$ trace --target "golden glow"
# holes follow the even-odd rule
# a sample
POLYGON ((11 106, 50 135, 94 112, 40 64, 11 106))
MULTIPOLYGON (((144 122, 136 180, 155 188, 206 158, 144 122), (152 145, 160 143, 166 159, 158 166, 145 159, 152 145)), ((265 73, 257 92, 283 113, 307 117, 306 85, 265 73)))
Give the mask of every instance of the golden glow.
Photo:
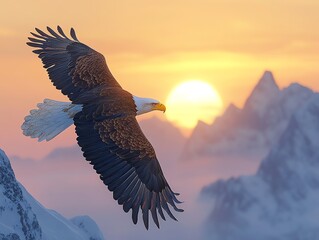
POLYGON ((223 105, 220 97, 217 91, 209 84, 203 81, 197 80, 192 80, 182 83, 173 89, 169 95, 166 102, 167 108, 167 118, 171 121, 182 127, 189 128, 193 128, 197 123, 199 119, 207 123, 211 123, 214 118, 220 113, 223 105))
MULTIPOLYGON (((15 116, 10 118, 0 117, 1 134, 0 145, 10 155, 39 158, 46 155, 54 148, 75 144, 75 135, 63 134, 59 136, 60 140, 42 144, 39 150, 37 142, 24 136, 21 132, 20 127, 24 117, 32 107, 45 98, 67 101, 69 100, 53 87, 40 61, 25 43, 35 27, 45 30, 46 25, 54 28, 59 24, 68 35, 69 28, 74 27, 81 42, 102 53, 106 58, 109 68, 122 87, 136 96, 149 97, 162 100, 168 96, 170 90, 179 83, 177 79, 189 79, 191 75, 201 79, 214 79, 214 85, 223 99, 224 105, 233 102, 237 107, 242 107, 258 79, 266 69, 273 71, 279 87, 286 87, 292 82, 297 82, 319 92, 318 76, 319 48, 318 42, 319 0, 301 0, 279 1, 264 1, 239 0, 223 1, 194 0, 184 1, 95 1, 93 5, 90 1, 75 1, 55 0, 48 9, 49 0, 44 0, 39 4, 30 4, 30 1, 2 1, 0 19, 0 89, 3 90, 0 95, 1 116, 15 116), (69 12, 75 12, 70 19, 69 12)), ((144 119, 153 116, 161 118, 166 115, 155 112, 139 116, 144 119)), ((168 116, 172 109, 167 108, 168 116)))

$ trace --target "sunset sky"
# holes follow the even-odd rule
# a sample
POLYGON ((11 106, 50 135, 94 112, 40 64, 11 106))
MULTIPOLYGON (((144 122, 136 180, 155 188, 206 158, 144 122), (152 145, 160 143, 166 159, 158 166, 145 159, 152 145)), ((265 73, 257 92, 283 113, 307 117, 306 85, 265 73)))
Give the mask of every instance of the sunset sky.
MULTIPOLYGON (((2 1, 0 13, 0 130, 0 146, 10 155, 39 158, 58 146, 69 146, 75 144, 75 136, 72 128, 52 142, 39 144, 35 140, 24 137, 20 129, 24 116, 39 102, 46 98, 66 100, 51 84, 39 60, 25 43, 30 32, 36 27, 43 29, 47 26, 54 28, 59 25, 67 32, 70 27, 74 27, 80 40, 105 55, 111 71, 124 88, 136 95, 155 98, 165 102, 172 89, 184 81, 196 79, 209 83, 218 91, 226 108, 230 101, 241 107, 265 69, 272 70, 280 87, 284 87, 295 81, 319 91, 319 2, 315 0, 266 1, 258 0, 226 0, 222 1, 202 0, 151 1, 147 0, 87 1, 37 1, 2 1)), ((166 118, 162 113, 154 113, 161 118, 166 118)))

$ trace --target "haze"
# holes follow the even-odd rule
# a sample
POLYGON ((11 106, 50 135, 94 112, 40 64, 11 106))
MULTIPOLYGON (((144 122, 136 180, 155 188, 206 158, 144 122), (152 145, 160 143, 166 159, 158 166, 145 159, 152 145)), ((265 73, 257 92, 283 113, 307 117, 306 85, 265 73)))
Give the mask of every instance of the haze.
POLYGON ((9 155, 28 156, 38 158, 46 154, 56 147, 75 144, 73 130, 60 137, 55 142, 42 144, 22 136, 20 126, 27 112, 45 98, 66 100, 51 84, 39 60, 25 44, 30 31, 36 27, 43 28, 48 25, 53 27, 59 24, 65 29, 72 26, 76 29, 79 39, 104 54, 111 70, 123 87, 136 95, 156 98, 162 101, 166 99, 172 87, 188 79, 203 79, 213 85, 220 94, 226 107, 230 101, 241 106, 254 84, 257 77, 266 69, 274 71, 281 87, 295 81, 318 90, 317 82, 319 71, 317 65, 319 53, 319 33, 317 29, 319 3, 313 0, 303 1, 229 1, 161 1, 155 2, 145 1, 97 1, 90 3, 83 1, 57 1, 53 3, 49 1, 18 2, 6 1, 2 3, 0 16, 1 70, 0 74, 1 130, 0 144, 9 155))
POLYGON ((47 207, 53 208, 68 217, 85 213, 94 218, 104 232, 106 239, 120 239, 131 237, 137 239, 160 239, 174 237, 194 239, 201 235, 199 227, 210 210, 203 204, 198 205, 198 197, 202 187, 218 179, 254 173, 264 155, 211 159, 203 159, 197 162, 183 162, 182 148, 187 140, 180 132, 186 131, 180 126, 176 129, 171 126, 164 115, 158 112, 141 117, 139 121, 150 120, 146 133, 157 151, 165 173, 173 188, 182 193, 181 199, 185 201, 186 213, 178 215, 179 223, 165 222, 162 229, 145 232, 142 225, 134 226, 131 220, 113 200, 111 195, 88 164, 77 151, 74 128, 69 129, 51 142, 40 143, 23 135, 20 127, 25 115, 45 98, 68 101, 65 97, 52 86, 40 61, 25 43, 30 32, 36 27, 43 29, 47 26, 54 28, 59 25, 67 32, 70 27, 74 27, 80 41, 104 54, 111 71, 123 88, 138 96, 155 98, 165 102, 171 90, 177 85, 189 79, 201 79, 213 85, 222 98, 225 108, 232 102, 241 108, 265 69, 272 71, 280 88, 286 87, 295 81, 315 91, 319 91, 319 27, 319 2, 314 0, 269 1, 251 0, 233 0, 217 1, 213 0, 139 1, 55 1, 5 1, 1 3, 0 18, 0 147, 14 160, 12 164, 20 182, 47 207), (72 150, 70 156, 63 154, 56 157, 47 154, 58 152, 61 147, 72 150), (161 128, 162 124, 170 125, 161 128))

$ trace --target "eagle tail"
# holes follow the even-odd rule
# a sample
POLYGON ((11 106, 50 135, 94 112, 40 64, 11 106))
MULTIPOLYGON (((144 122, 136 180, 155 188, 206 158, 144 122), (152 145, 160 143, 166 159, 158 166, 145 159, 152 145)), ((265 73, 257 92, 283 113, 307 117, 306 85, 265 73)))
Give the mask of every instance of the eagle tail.
POLYGON ((38 138, 39 143, 44 140, 49 141, 55 137, 66 129, 73 124, 73 118, 76 113, 82 111, 82 106, 73 104, 69 102, 63 102, 47 99, 37 105, 38 109, 34 109, 30 111, 30 115, 26 116, 24 120, 25 120, 21 127, 25 136, 29 136, 32 138, 38 138))

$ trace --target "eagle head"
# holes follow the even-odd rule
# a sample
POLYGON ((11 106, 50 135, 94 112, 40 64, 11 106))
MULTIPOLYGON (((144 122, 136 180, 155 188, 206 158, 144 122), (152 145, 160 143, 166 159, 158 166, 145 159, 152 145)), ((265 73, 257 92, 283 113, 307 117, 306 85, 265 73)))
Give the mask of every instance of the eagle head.
POLYGON ((136 107, 137 113, 137 115, 139 115, 156 110, 159 110, 165 112, 166 110, 166 109, 165 105, 161 103, 157 100, 149 98, 142 98, 134 96, 133 95, 133 99, 136 107))

